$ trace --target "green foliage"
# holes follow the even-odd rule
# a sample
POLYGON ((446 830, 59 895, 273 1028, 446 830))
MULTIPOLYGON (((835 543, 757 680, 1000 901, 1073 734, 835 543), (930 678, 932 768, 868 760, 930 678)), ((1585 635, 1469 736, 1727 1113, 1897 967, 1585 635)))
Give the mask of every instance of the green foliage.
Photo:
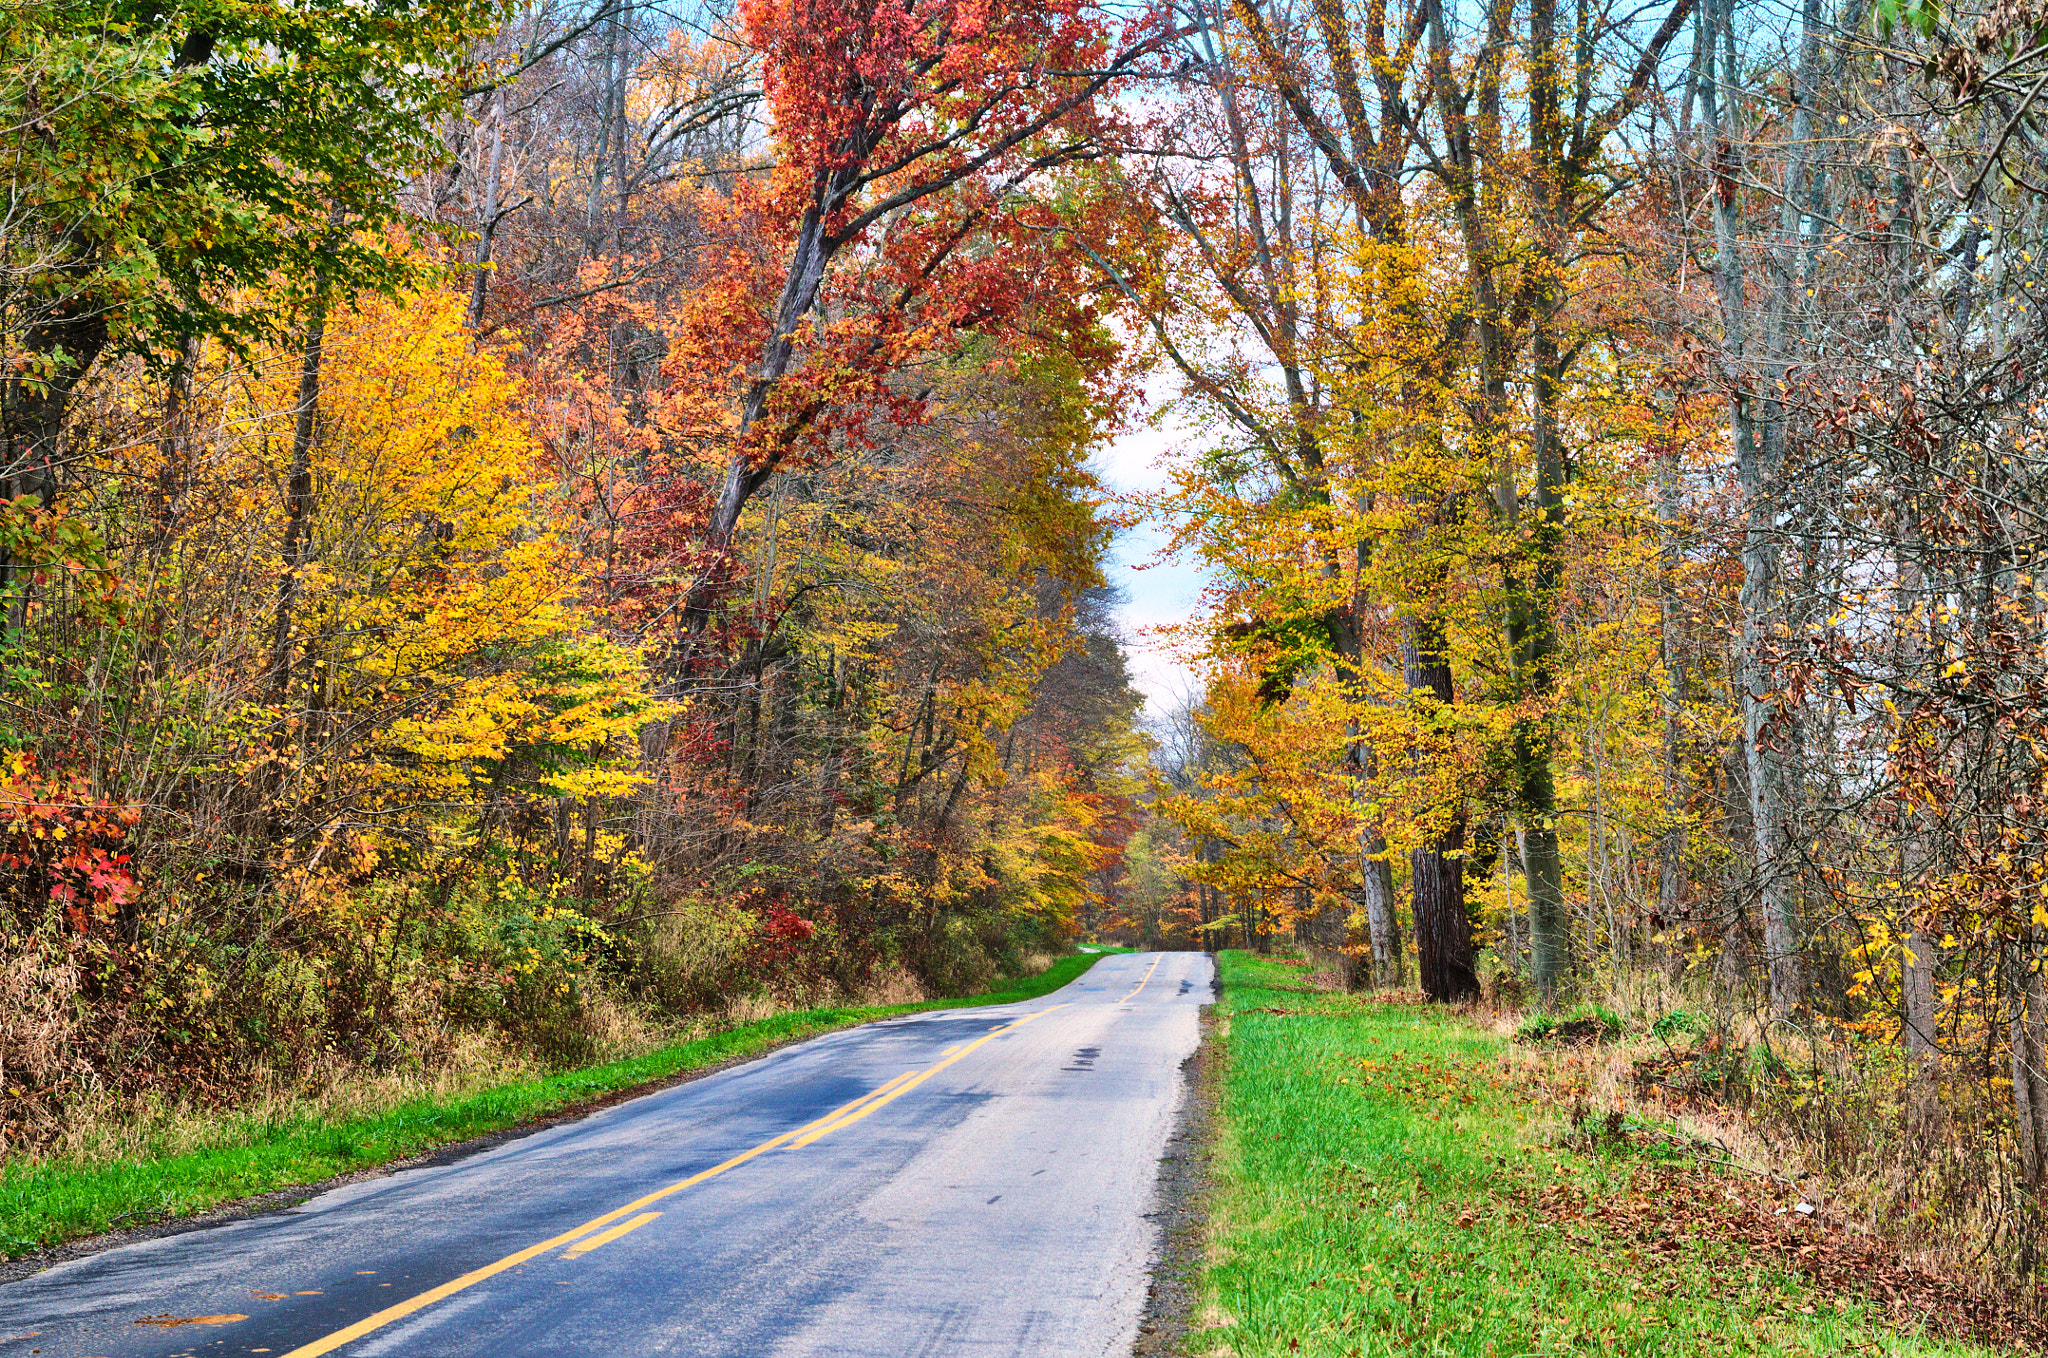
POLYGON ((94 526, 59 506, 45 507, 35 495, 25 494, 0 502, 0 560, 10 561, 16 569, 28 573, 33 584, 45 588, 68 589, 75 608, 86 618, 99 622, 115 621, 121 614, 122 592, 102 534, 94 526))
POLYGON ((171 9, 144 0, 78 5, 45 1, 9 7, 0 18, 0 121, 12 131, 13 256, 31 262, 8 299, 12 333, 52 323, 60 332, 29 346, 47 378, 91 363, 76 322, 89 316, 114 344, 159 354, 184 336, 213 335, 244 344, 276 333, 292 314, 268 288, 309 284, 316 256, 328 251, 340 295, 393 287, 416 271, 382 234, 402 219, 398 190, 439 155, 438 121, 456 104, 465 54, 505 10, 499 0, 408 0, 363 5, 330 0, 281 7, 263 0, 200 0, 171 9), (320 225, 336 212, 352 231, 336 239, 320 225))
POLYGON ((1923 38, 1933 36, 1940 22, 1940 8, 1937 0, 1874 0, 1871 10, 1870 19, 1873 30, 1883 39, 1889 40, 1902 20, 1923 38))

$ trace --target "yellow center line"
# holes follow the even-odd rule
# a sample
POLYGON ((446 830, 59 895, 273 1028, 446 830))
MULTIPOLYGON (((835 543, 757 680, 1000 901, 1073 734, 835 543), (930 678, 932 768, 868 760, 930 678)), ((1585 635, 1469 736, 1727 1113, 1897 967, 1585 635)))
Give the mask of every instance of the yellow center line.
POLYGON ((961 1047, 922 1072, 900 1077, 904 1082, 889 1092, 839 1116, 823 1125, 816 1124, 790 1143, 790 1149, 803 1148, 832 1132, 862 1119, 968 1055, 1000 1034, 1020 1026, 1066 1005, 1062 1004, 1026 1015, 1009 1024, 998 1027, 983 1037, 961 1047))
POLYGON ((1147 984, 1163 959, 1163 955, 1157 956, 1145 975, 1140 981, 1120 1002, 1127 1002, 1134 998, 1147 984))
POLYGON ((659 1218, 662 1212, 649 1211, 616 1225, 596 1236, 587 1238, 570 1247, 561 1257, 566 1260, 573 1260, 621 1237, 659 1218))
MULTIPOLYGON (((821 1128, 827 1130, 881 1105, 1003 1032, 1044 1014, 1050 1009, 1035 1012, 997 1029, 920 1074, 910 1071, 813 1121, 769 1139, 695 1175, 655 1191, 560 1234, 506 1256, 375 1313, 351 1325, 287 1352, 280 1358, 319 1358, 353 1341, 512 1268, 518 1267, 556 1248, 575 1241, 674 1194, 694 1186, 821 1128)), ((588 1243, 591 1249, 626 1232, 622 1231, 588 1243)))

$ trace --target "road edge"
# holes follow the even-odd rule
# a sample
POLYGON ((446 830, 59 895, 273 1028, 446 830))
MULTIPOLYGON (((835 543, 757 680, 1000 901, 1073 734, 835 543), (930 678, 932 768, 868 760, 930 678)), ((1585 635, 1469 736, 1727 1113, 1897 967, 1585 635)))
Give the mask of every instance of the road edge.
MULTIPOLYGON (((327 1178, 224 1201, 197 1212, 65 1241, 0 1262, 0 1287, 25 1279, 58 1265, 130 1245, 213 1228, 293 1208, 332 1190, 412 1170, 452 1164, 566 1123, 579 1121, 605 1109, 763 1059, 792 1046, 860 1028, 960 1008, 997 1007, 972 1004, 978 995, 919 1005, 780 1040, 715 1063, 674 1072, 556 1108, 503 1128, 327 1178)), ((1044 998, 1042 994, 998 1003, 1025 1003, 1044 998)), ((1096 960, 1116 955, 1102 952, 1096 960)))
POLYGON ((1138 1331, 1131 1350, 1133 1358, 1180 1358, 1201 1293, 1213 1175, 1214 1132, 1223 1055, 1214 1007, 1221 994, 1220 966, 1212 971, 1212 994, 1199 1013, 1200 1039, 1194 1053, 1182 1062, 1182 1095, 1176 1120, 1161 1157, 1152 1216, 1159 1225, 1159 1238, 1138 1331))
POLYGON ((202 1212, 71 1240, 0 1263, 0 1287, 21 1280, 54 1266, 132 1244, 190 1233, 293 1208, 334 1189, 387 1177, 404 1171, 452 1164, 565 1123, 576 1122, 612 1106, 698 1080, 771 1055, 788 1047, 849 1030, 909 1016, 901 1014, 884 1016, 828 1030, 784 1039, 759 1049, 710 1065, 672 1073, 642 1084, 621 1088, 501 1129, 325 1179, 222 1202, 202 1212))

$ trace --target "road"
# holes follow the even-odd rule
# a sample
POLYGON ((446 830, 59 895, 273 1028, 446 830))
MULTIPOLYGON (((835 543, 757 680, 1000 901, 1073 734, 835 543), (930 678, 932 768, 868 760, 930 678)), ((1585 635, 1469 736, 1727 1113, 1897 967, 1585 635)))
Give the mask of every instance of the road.
POLYGON ((336 1188, 295 1208, 111 1250, 0 1287, 0 1355, 69 1358, 266 1354, 279 1358, 412 1358, 691 1355, 779 1358, 807 1355, 1128 1355, 1140 1320, 1157 1233, 1145 1216, 1212 980, 1210 960, 1199 953, 1112 955, 1060 992, 1018 1005, 927 1013, 824 1036, 454 1162, 336 1188))

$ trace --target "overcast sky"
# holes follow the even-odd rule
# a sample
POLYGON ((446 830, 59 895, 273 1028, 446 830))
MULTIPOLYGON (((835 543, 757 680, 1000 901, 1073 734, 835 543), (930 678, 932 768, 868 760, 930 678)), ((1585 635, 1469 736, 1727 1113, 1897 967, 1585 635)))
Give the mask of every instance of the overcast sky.
MULTIPOLYGON (((1155 716, 1195 683, 1191 672, 1174 658, 1166 641, 1151 632, 1159 626, 1183 621, 1194 615, 1204 581, 1200 569, 1190 564, 1157 560, 1165 541, 1164 534, 1147 524, 1119 534, 1107 575, 1128 596, 1120 611, 1134 684, 1148 697, 1148 712, 1155 716)), ((1171 420, 1158 427, 1142 427, 1115 441, 1094 460, 1097 471, 1113 490, 1125 492, 1157 490, 1167 484, 1161 458, 1188 436, 1186 431, 1171 420)), ((1153 382, 1155 393, 1163 394, 1163 383, 1153 382)))

